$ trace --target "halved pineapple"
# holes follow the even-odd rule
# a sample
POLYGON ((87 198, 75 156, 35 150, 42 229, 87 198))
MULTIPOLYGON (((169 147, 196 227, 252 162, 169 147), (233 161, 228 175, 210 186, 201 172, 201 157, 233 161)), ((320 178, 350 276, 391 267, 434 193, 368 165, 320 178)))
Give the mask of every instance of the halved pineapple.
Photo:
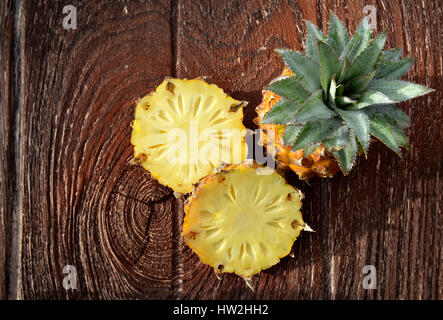
POLYGON ((215 85, 207 83, 200 79, 189 80, 173 79, 166 79, 154 92, 144 97, 137 103, 131 141, 134 146, 135 160, 147 170, 162 184, 170 187, 178 193, 187 193, 193 190, 194 184, 224 163, 231 163, 238 164, 245 160, 247 153, 247 147, 245 141, 246 129, 242 123, 244 102, 238 101, 230 97, 215 85))
POLYGON ((229 166, 217 173, 201 180, 185 207, 185 214, 183 232, 186 243, 200 258, 203 262, 213 267, 217 273, 230 272, 246 278, 278 263, 281 258, 289 254, 294 242, 302 230, 306 227, 300 210, 302 193, 285 182, 284 178, 274 172, 270 174, 258 174, 257 165, 242 164, 235 166, 229 166))
POLYGON ((371 136, 381 141, 401 157, 401 148, 409 148, 409 144, 403 131, 409 124, 409 117, 395 104, 435 91, 421 85, 399 80, 413 65, 414 60, 410 58, 402 58, 402 49, 383 50, 387 37, 386 32, 382 32, 375 38, 371 40, 371 26, 367 17, 363 18, 351 37, 342 22, 331 12, 327 36, 313 24, 306 21, 305 53, 287 49, 277 49, 286 65, 282 75, 273 81, 264 93, 262 103, 258 106, 256 122, 263 131, 261 137, 269 152, 274 155, 280 166, 290 168, 298 174, 300 179, 307 180, 314 176, 331 177, 341 169, 346 176, 356 163, 357 156, 368 153, 371 136))

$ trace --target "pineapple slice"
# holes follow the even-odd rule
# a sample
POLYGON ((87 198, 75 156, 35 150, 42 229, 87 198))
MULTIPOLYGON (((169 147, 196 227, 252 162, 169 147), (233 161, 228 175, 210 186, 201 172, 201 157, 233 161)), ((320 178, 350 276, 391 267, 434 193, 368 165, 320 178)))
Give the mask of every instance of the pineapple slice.
POLYGON ((270 174, 258 174, 257 165, 242 164, 227 167, 216 174, 207 177, 201 180, 185 207, 185 216, 183 230, 185 240, 188 245, 200 258, 203 262, 213 267, 216 273, 230 272, 246 278, 278 263, 281 258, 289 254, 294 242, 302 230, 306 227, 300 210, 302 193, 286 183, 283 177, 274 172, 270 174))
POLYGON ((181 193, 187 193, 192 191, 195 185, 201 178, 210 174, 223 163, 229 163, 238 164, 245 160, 247 153, 247 146, 245 142, 246 129, 242 123, 244 102, 238 101, 230 97, 215 85, 211 85, 200 79, 189 80, 173 79, 166 79, 155 91, 141 99, 136 106, 131 142, 134 146, 135 160, 151 173, 161 184, 169 186, 175 191, 181 193))

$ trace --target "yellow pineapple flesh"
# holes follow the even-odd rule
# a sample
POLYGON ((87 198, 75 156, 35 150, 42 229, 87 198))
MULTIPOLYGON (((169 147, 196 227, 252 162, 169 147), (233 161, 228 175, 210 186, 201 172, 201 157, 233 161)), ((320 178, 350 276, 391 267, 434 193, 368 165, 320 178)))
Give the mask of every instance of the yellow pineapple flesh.
MULTIPOLYGON (((283 137, 286 126, 275 124, 261 124, 260 122, 268 111, 270 111, 277 102, 282 98, 278 95, 270 91, 263 91, 263 98, 261 104, 255 109, 258 115, 254 122, 260 127, 261 140, 269 152, 275 157, 276 161, 280 168, 289 168, 298 174, 300 179, 307 180, 315 176, 326 177, 332 177, 340 170, 337 161, 329 154, 325 151, 325 147, 321 144, 318 148, 307 157, 304 156, 303 149, 297 150, 291 150, 291 146, 288 146, 283 143, 283 137), (268 134, 272 129, 272 135, 268 134)), ((292 72, 286 67, 280 76, 292 75, 292 72)))
POLYGON ((245 142, 245 128, 242 123, 244 102, 238 101, 230 97, 215 85, 207 83, 200 79, 189 80, 183 79, 167 79, 157 87, 156 91, 142 98, 136 106, 131 142, 134 146, 134 155, 135 161, 143 166, 155 178, 162 184, 170 187, 178 193, 187 193, 192 191, 195 183, 203 177, 208 175, 224 163, 231 163, 238 164, 245 160, 247 153, 247 146, 245 142))
POLYGON ((240 164, 226 167, 219 172, 201 180, 185 206, 185 216, 183 230, 184 237, 186 242, 205 264, 212 266, 216 273, 230 272, 243 277, 248 277, 255 274, 276 264, 284 257, 290 253, 293 243, 306 226, 300 212, 302 193, 285 182, 284 178, 274 172, 270 174, 258 174, 257 165, 240 164))

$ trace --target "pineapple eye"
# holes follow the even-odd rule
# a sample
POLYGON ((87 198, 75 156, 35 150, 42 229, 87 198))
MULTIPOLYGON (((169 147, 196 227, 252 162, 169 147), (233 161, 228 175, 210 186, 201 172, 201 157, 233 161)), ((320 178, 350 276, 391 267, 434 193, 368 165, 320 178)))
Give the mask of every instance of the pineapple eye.
POLYGON ((189 239, 194 240, 197 238, 198 233, 193 231, 188 232, 185 236, 185 237, 189 239))
POLYGON ((241 102, 237 104, 232 104, 230 108, 229 112, 236 112, 241 108, 239 107, 244 107, 247 103, 245 102, 241 102))
POLYGON ((299 221, 295 220, 294 219, 291 223, 291 227, 294 229, 296 229, 297 227, 301 227, 304 225, 301 225, 299 221))
POLYGON ((174 84, 171 82, 167 82, 166 87, 167 90, 172 94, 174 94, 175 86, 176 88, 175 84, 174 84))

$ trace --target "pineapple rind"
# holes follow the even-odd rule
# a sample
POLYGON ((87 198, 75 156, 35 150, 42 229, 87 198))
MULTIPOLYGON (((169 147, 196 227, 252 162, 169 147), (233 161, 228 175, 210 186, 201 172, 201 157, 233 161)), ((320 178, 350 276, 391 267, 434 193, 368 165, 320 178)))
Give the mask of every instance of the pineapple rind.
POLYGON ((299 191, 286 183, 284 179, 276 173, 268 175, 257 175, 256 165, 243 164, 236 166, 230 166, 223 169, 218 173, 205 178, 201 180, 185 206, 185 216, 183 228, 183 234, 186 242, 193 251, 197 253, 203 263, 211 265, 217 273, 229 272, 244 277, 248 277, 255 274, 276 264, 284 257, 290 253, 293 243, 305 226, 301 213, 301 195, 299 191))

